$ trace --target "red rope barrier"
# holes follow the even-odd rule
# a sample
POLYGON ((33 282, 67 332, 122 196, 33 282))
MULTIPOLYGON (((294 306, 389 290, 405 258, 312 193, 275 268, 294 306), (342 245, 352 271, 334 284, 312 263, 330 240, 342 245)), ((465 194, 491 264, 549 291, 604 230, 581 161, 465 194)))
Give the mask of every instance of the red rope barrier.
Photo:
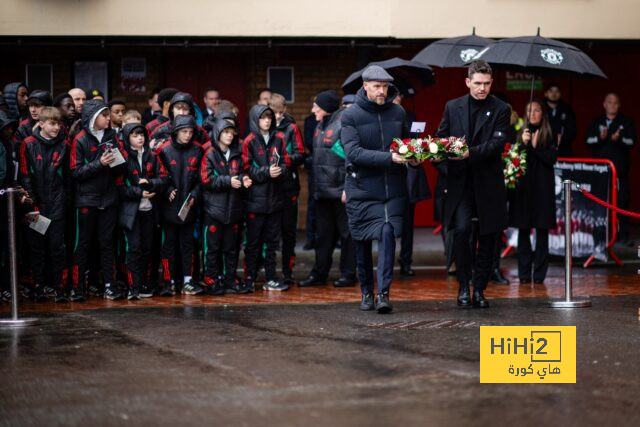
POLYGON ((581 188, 581 193, 591 200, 598 204, 607 208, 613 210, 618 213, 628 216, 636 218, 640 218, 640 214, 622 209, 615 206, 609 203, 598 198, 586 190, 581 188))

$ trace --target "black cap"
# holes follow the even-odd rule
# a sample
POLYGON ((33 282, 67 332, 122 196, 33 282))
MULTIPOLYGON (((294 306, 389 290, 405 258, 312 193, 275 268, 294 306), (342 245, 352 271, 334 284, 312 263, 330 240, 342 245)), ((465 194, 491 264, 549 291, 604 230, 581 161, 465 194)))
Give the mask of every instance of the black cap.
POLYGON ((316 95, 315 103, 321 108, 327 112, 332 113, 338 110, 340 106, 340 99, 336 91, 332 90, 328 90, 321 92, 316 95))
POLYGON ((103 100, 105 98, 103 93, 98 89, 90 89, 88 93, 88 100, 93 99, 97 97, 102 97, 103 100))
POLYGON ((28 105, 29 101, 36 100, 40 102, 42 104, 46 106, 51 106, 52 104, 52 100, 51 95, 48 91, 40 90, 34 90, 29 95, 27 101, 28 105))

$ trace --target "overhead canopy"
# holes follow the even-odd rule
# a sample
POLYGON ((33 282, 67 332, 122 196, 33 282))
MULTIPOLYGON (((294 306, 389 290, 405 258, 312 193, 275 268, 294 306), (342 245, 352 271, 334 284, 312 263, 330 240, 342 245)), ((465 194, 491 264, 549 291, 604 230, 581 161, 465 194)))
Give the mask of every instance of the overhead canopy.
POLYGON ((538 0, 499 1, 491 0, 461 0, 454 2, 435 2, 419 0, 324 0, 320 3, 309 0, 244 0, 233 2, 195 0, 172 1, 142 0, 1 0, 0 5, 0 36, 163 36, 266 37, 327 37, 419 39, 438 39, 468 33, 475 25, 478 33, 491 38, 511 37, 534 33, 538 26, 549 37, 564 39, 640 39, 640 28, 637 24, 637 18, 640 14, 640 2, 625 0, 557 0, 542 3, 538 0))

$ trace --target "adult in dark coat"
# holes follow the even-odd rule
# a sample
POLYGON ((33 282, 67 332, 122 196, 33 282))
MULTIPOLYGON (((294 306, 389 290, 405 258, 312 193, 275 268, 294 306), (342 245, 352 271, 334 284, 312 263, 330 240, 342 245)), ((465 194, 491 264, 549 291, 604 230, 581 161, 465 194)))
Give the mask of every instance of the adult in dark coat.
POLYGON ((483 293, 486 287, 491 270, 497 234, 507 226, 506 193, 501 156, 510 122, 510 110, 506 104, 490 94, 492 79, 492 68, 484 61, 478 60, 469 65, 466 83, 471 93, 447 102, 436 137, 466 137, 470 148, 461 159, 446 159, 447 181, 443 222, 450 232, 454 233, 454 252, 459 284, 458 305, 462 307, 489 307, 483 293), (472 255, 469 243, 473 217, 478 217, 478 249, 472 266, 472 255), (474 267, 474 289, 472 302, 469 290, 472 267, 474 267))
POLYGON ((521 284, 531 283, 533 264, 533 279, 535 283, 542 283, 546 277, 549 253, 548 246, 548 239, 549 229, 555 228, 556 224, 555 213, 555 185, 554 164, 558 155, 558 146, 553 134, 547 115, 541 102, 533 101, 527 105, 528 126, 523 131, 517 139, 524 145, 527 155, 527 167, 525 176, 521 178, 517 188, 510 192, 509 215, 509 226, 519 228, 518 241, 518 276, 521 284), (530 234, 532 228, 536 228, 536 245, 534 254, 531 247, 530 234))
POLYGON ((395 252, 395 237, 400 237, 402 233, 403 216, 407 198, 406 171, 406 160, 399 154, 390 152, 390 146, 394 138, 406 138, 409 134, 406 124, 404 109, 393 102, 397 95, 397 89, 389 83, 394 80, 383 68, 374 65, 367 68, 363 73, 363 86, 356 95, 356 102, 343 113, 341 137, 345 147, 347 166, 347 174, 345 182, 346 206, 351 234, 356 243, 356 258, 358 275, 361 283, 362 299, 361 310, 370 310, 375 307, 379 313, 388 313, 392 309, 389 299, 395 252), (373 279, 372 240, 378 240, 378 293, 373 303, 373 279))
MULTIPOLYGON (((620 113, 620 97, 614 93, 608 93, 605 98, 603 105, 605 110, 605 114, 594 119, 591 123, 586 136, 586 143, 593 151, 593 157, 607 159, 612 161, 616 169, 619 182, 618 191, 618 206, 628 210, 630 194, 629 181, 630 151, 637 141, 636 131, 632 119, 620 113)), ((619 241, 629 243, 628 221, 625 216, 619 216, 620 220, 619 241)))
POLYGON ((6 84, 2 92, 9 109, 8 114, 9 118, 20 121, 24 118, 28 118, 28 110, 27 106, 28 90, 27 86, 21 82, 14 82, 6 84))
POLYGON ((558 84, 552 83, 547 88, 545 95, 545 100, 543 106, 547 114, 549 123, 551 127, 553 140, 558 147, 558 155, 561 157, 573 157, 572 144, 577 134, 575 114, 570 105, 564 102, 561 98, 561 92, 558 84))
POLYGON ((349 231, 347 216, 344 204, 342 200, 346 171, 345 154, 341 137, 341 117, 345 110, 340 108, 339 96, 332 89, 318 93, 312 109, 318 122, 313 137, 312 184, 315 214, 317 220, 315 234, 315 263, 308 277, 298 284, 302 287, 306 286, 325 285, 331 268, 333 251, 339 238, 341 243, 340 262, 340 277, 333 282, 335 287, 355 286, 355 247, 349 231))

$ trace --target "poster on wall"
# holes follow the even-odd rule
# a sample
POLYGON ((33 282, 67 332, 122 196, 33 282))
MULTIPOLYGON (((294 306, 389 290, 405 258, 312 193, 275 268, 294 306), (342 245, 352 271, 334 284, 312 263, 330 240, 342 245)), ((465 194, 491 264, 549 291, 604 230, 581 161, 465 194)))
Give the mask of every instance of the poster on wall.
POLYGON ((145 80, 147 75, 146 64, 146 58, 123 58, 121 65, 121 88, 124 92, 133 93, 142 93, 146 92, 145 80))
MULTIPOLYGON (((565 222, 563 181, 569 179, 596 196, 604 200, 609 200, 611 189, 611 173, 607 165, 577 162, 557 162, 555 166, 555 190, 556 228, 549 231, 549 251, 550 255, 564 256, 565 246, 565 222)), ((570 219, 572 232, 572 256, 577 259, 592 256, 596 259, 604 262, 608 260, 607 247, 609 237, 609 210, 593 202, 582 195, 575 186, 572 192, 572 214, 570 219)), ((517 239, 518 229, 507 229, 508 246, 517 247, 517 239)), ((531 235, 532 247, 535 247, 535 231, 531 235)))

